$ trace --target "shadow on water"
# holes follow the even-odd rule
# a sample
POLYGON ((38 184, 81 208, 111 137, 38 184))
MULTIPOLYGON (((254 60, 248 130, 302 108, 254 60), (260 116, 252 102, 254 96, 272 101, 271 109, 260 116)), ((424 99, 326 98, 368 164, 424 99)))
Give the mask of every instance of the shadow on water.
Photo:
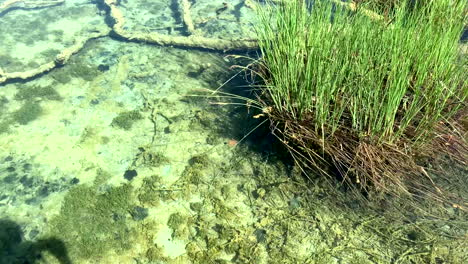
POLYGON ((226 105, 221 104, 218 109, 214 109, 221 122, 216 122, 217 126, 214 128, 220 136, 236 140, 241 145, 250 151, 260 154, 265 161, 280 162, 291 168, 294 162, 288 150, 272 132, 271 123, 261 110, 249 104, 246 100, 258 100, 259 92, 256 86, 261 84, 258 76, 252 76, 250 70, 241 69, 258 58, 258 51, 245 51, 236 53, 235 56, 239 55, 240 58, 233 59, 230 63, 241 67, 230 70, 224 80, 230 80, 218 90, 223 94, 228 94, 241 99, 236 99, 230 98, 220 99, 220 102, 226 102, 226 105))
POLYGON ((17 223, 7 219, 0 219, 0 263, 11 264, 30 264, 39 263, 44 252, 48 252, 57 259, 60 264, 71 264, 72 262, 69 257, 65 245, 61 240, 54 238, 50 238, 33 242, 24 240, 24 237, 20 227, 17 223))
POLYGON ((463 43, 468 43, 468 25, 464 30, 460 39, 460 42, 463 43))

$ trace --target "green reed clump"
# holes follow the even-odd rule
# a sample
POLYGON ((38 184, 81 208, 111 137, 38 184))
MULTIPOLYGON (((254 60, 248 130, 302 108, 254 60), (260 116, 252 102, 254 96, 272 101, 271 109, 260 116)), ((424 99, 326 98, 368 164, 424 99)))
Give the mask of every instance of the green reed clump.
MULTIPOLYGON (((255 72, 262 77, 261 94, 258 101, 283 136, 285 141, 298 145, 292 151, 310 164, 317 157, 331 160, 344 175, 353 174, 357 182, 366 185, 370 184, 385 188, 392 184, 404 187, 404 181, 399 175, 400 169, 406 170, 410 167, 418 169, 411 157, 414 152, 430 143, 435 136, 436 128, 448 120, 464 106, 468 93, 467 85, 461 81, 467 70, 457 64, 458 42, 466 20, 466 2, 459 0, 446 0, 426 1, 424 5, 415 5, 413 1, 398 1, 385 19, 378 20, 370 18, 362 12, 354 12, 328 1, 309 1, 293 0, 267 5, 259 9, 259 22, 256 27, 262 58, 255 72)), ((372 8, 370 4, 361 3, 358 8, 372 8)))

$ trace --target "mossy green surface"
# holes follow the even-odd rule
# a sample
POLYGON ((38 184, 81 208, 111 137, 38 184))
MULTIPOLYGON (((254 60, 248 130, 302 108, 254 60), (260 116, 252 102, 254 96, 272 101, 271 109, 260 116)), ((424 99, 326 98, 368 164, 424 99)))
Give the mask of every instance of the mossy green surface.
POLYGON ((173 230, 172 234, 172 238, 177 239, 185 240, 188 239, 189 235, 189 231, 187 225, 188 217, 178 212, 176 213, 171 214, 168 220, 167 225, 169 227, 173 230))
POLYGON ((9 128, 11 124, 11 122, 7 121, 0 121, 0 134, 5 133, 9 131, 9 128))
POLYGON ((171 214, 168 220, 167 225, 174 230, 178 229, 180 226, 186 223, 187 218, 185 217, 180 213, 174 213, 172 214, 171 214))
POLYGON ((194 203, 190 203, 190 209, 195 212, 198 213, 200 213, 203 207, 203 203, 199 202, 192 202, 194 203))
POLYGON ((11 119, 5 114, 5 110, 8 103, 9 102, 7 98, 3 96, 1 96, 0 99, 0 134, 8 132, 9 130, 10 125, 13 123, 11 119))
POLYGON ((66 69, 70 75, 76 77, 81 78, 86 81, 91 81, 99 75, 102 73, 95 67, 78 61, 74 61, 65 67, 69 67, 66 69))
POLYGON ((202 183, 203 171, 205 168, 205 166, 201 164, 197 163, 193 164, 195 165, 188 165, 182 173, 182 180, 187 183, 192 183, 190 184, 198 185, 202 183))
POLYGON ((70 73, 63 68, 59 68, 61 69, 54 69, 50 74, 51 77, 58 82, 62 84, 65 84, 71 81, 70 73))
POLYGON ((36 102, 26 101, 21 108, 14 112, 12 116, 14 121, 22 125, 25 125, 32 121, 36 119, 42 114, 43 110, 39 103, 40 102, 36 102))
POLYGON ((114 118, 111 124, 113 126, 115 126, 125 130, 130 130, 134 123, 135 122, 142 119, 144 117, 136 110, 132 110, 134 111, 129 111, 120 113, 117 117, 114 118))
POLYGON ((203 154, 196 155, 192 157, 189 161, 190 164, 193 165, 200 164, 198 165, 208 166, 210 164, 210 160, 207 154, 203 153, 203 154))
POLYGON ((140 152, 141 153, 137 154, 137 158, 134 163, 143 164, 149 166, 156 167, 161 166, 161 165, 170 163, 170 159, 166 157, 163 152, 159 151, 153 151, 150 147, 144 146, 140 146, 142 147, 139 147, 140 152))
POLYGON ((41 52, 40 51, 40 55, 47 58, 48 59, 53 59, 59 54, 60 54, 61 51, 56 49, 49 49, 45 50, 41 52))
POLYGON ((160 185, 161 178, 158 176, 154 175, 152 176, 144 179, 141 187, 139 190, 138 198, 140 202, 141 203, 145 205, 154 206, 160 205, 159 204, 161 199, 160 194, 157 190, 157 188, 159 188, 161 184, 160 185))
POLYGON ((93 183, 94 185, 94 186, 98 187, 106 183, 112 176, 111 174, 106 171, 99 168, 97 171, 96 176, 93 183))
POLYGON ((18 244, 20 244, 21 240, 21 235, 20 226, 17 224, 7 219, 0 219, 0 222, 2 225, 0 229, 0 260, 2 260, 3 254, 3 252, 13 251, 18 244))
POLYGON ((189 161, 189 166, 188 164, 182 173, 182 175, 181 180, 186 183, 197 185, 201 184, 203 182, 204 172, 211 164, 212 163, 209 157, 206 153, 202 153, 191 157, 189 161))
POLYGON ((154 245, 148 249, 146 253, 146 257, 150 263, 166 263, 167 260, 168 262, 168 258, 164 256, 164 252, 163 249, 162 249, 156 245, 154 245))
POLYGON ((157 167, 170 162, 170 160, 161 152, 147 152, 145 156, 145 163, 152 166, 157 167))
POLYGON ((31 100, 36 98, 40 98, 48 100, 58 100, 56 101, 62 100, 62 99, 56 90, 51 86, 30 86, 28 87, 23 87, 20 89, 18 91, 15 95, 15 99, 18 100, 31 100))
POLYGON ((110 250, 118 252, 123 251, 130 248, 132 243, 132 232, 126 224, 128 213, 133 206, 132 199, 132 187, 128 184, 117 187, 113 187, 103 193, 99 193, 95 187, 82 185, 72 188, 66 196, 59 215, 53 218, 50 223, 50 235, 63 241, 69 250, 71 256, 82 258, 89 260, 104 256, 110 250))

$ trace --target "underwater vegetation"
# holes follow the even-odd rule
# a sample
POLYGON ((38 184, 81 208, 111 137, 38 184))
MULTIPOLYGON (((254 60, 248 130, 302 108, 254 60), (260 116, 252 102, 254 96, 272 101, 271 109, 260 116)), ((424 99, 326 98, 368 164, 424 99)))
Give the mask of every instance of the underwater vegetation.
POLYGON ((31 100, 35 99, 54 100, 62 100, 61 96, 58 93, 52 86, 26 86, 28 87, 23 87, 20 89, 18 91, 15 95, 15 100, 31 100))
POLYGON ((439 202, 446 193, 436 186, 420 162, 421 157, 455 153, 447 148, 434 147, 434 143, 445 134, 452 134, 457 144, 445 143, 462 151, 467 150, 462 127, 455 120, 465 108, 468 87, 464 81, 468 70, 459 63, 458 44, 466 19, 466 1, 410 1, 402 0, 385 4, 381 1, 359 1, 354 11, 326 1, 282 1, 278 4, 268 5, 258 11, 260 22, 256 27, 262 56, 257 63, 252 64, 252 72, 261 79, 259 98, 253 102, 269 119, 275 135, 287 146, 297 163, 306 170, 312 169, 326 175, 337 175, 351 186, 367 191, 374 190, 379 194, 386 193, 404 195, 425 193, 439 202), (376 15, 368 16, 360 10, 372 10, 376 15))
POLYGON ((41 106, 40 106, 39 102, 32 102, 28 101, 23 104, 21 108, 15 111, 12 116, 14 121, 22 125, 25 125, 32 121, 36 119, 41 115, 43 111, 41 106))
POLYGON ((0 98, 0 116, 4 118, 0 123, 0 134, 3 133, 8 132, 11 125, 17 123, 21 125, 26 125, 41 116, 43 109, 41 106, 41 101, 46 100, 54 100, 61 101, 61 97, 52 85, 47 86, 27 86, 23 87, 15 94, 14 99, 23 103, 20 108, 8 114, 4 110, 9 102, 5 97, 0 98))
POLYGON ((81 258, 90 259, 100 256, 106 252, 113 250, 122 251, 131 247, 132 238, 131 233, 126 224, 126 217, 135 205, 132 202, 132 187, 128 184, 116 187, 112 187, 105 191, 99 191, 100 186, 95 183, 103 182, 110 175, 103 171, 99 171, 94 184, 89 186, 83 185, 79 185, 73 188, 67 193, 60 212, 56 217, 51 220, 49 236, 56 237, 64 242, 72 256, 81 258))
POLYGON ((114 126, 118 127, 125 130, 130 130, 134 122, 135 122, 142 119, 143 117, 138 110, 132 110, 134 111, 129 111, 120 113, 120 114, 113 119, 111 125, 114 126))
MULTIPOLYGON (((98 168, 94 182, 89 183, 85 177, 73 180, 73 187, 65 196, 56 215, 47 217, 48 232, 37 236, 46 241, 64 241, 59 244, 75 263, 360 263, 466 263, 466 230, 457 225, 467 219, 460 208, 454 207, 441 218, 418 216, 405 217, 385 215, 393 213, 386 209, 392 201, 385 199, 379 204, 381 211, 370 213, 357 205, 350 191, 331 192, 328 182, 304 178, 302 172, 320 168, 325 173, 341 174, 350 184, 367 189, 392 188, 391 174, 383 174, 383 178, 370 178, 358 168, 369 165, 356 158, 354 163, 344 163, 337 151, 353 157, 362 157, 369 150, 384 150, 369 157, 377 160, 370 166, 378 176, 380 159, 386 164, 400 159, 390 159, 400 151, 406 159, 419 148, 426 149, 434 131, 417 138, 418 129, 430 123, 424 117, 434 106, 424 102, 404 130, 401 121, 413 102, 432 99, 425 93, 432 91, 429 84, 448 83, 444 78, 432 81, 435 76, 449 76, 451 68, 435 68, 429 62, 426 82, 413 78, 394 115, 395 123, 387 129, 386 105, 390 105, 394 97, 385 95, 396 81, 404 89, 405 78, 399 78, 397 69, 424 72, 410 63, 397 64, 399 59, 417 50, 420 46, 391 56, 386 49, 398 50, 398 44, 390 42, 395 36, 388 32, 386 42, 372 50, 381 33, 389 27, 395 29, 399 22, 382 13, 384 26, 377 26, 378 32, 352 29, 340 20, 350 19, 353 26, 373 27, 380 22, 369 21, 359 13, 326 6, 328 12, 345 12, 345 17, 335 16, 336 24, 330 24, 328 18, 304 30, 301 23, 309 25, 308 13, 301 13, 294 19, 281 21, 289 24, 283 27, 289 34, 275 32, 269 44, 297 41, 274 54, 279 60, 262 61, 253 68, 264 80, 259 100, 253 107, 270 120, 275 134, 285 142, 298 161, 295 165, 288 161, 283 163, 283 153, 275 153, 276 149, 259 140, 242 141, 243 132, 232 133, 248 126, 245 121, 233 124, 232 116, 242 116, 244 112, 223 113, 214 119, 205 108, 192 111, 173 100, 164 103, 175 107, 155 107, 153 119, 148 121, 148 112, 135 110, 118 114, 106 130, 118 134, 101 134, 102 122, 85 124, 76 148, 87 150, 86 142, 97 139, 104 145, 92 150, 105 160, 110 146, 121 146, 122 152, 110 151, 111 158, 126 156, 114 170, 121 171, 114 176, 98 168), (157 124, 151 143, 123 146, 121 129, 130 130, 136 121, 157 124), (276 78, 275 67, 268 67, 269 62, 284 64, 278 71, 287 76, 276 78), (180 244, 180 255, 173 258, 170 251, 173 244, 180 244), (277 94, 278 104, 272 100, 275 87, 286 88, 277 94), (414 95, 419 81, 423 83, 423 91, 418 97, 414 95), (382 121, 381 128, 374 128, 370 119, 382 121), (325 162, 335 163, 339 170, 332 171, 325 162), (195 146, 185 145, 182 140, 195 141, 195 146), (360 99, 371 101, 378 105, 365 105, 360 99), (396 148, 406 147, 389 153, 387 147, 396 148), (133 161, 126 154, 136 152, 133 161), (373 111, 375 116, 360 119, 373 111), (338 203, 347 204, 348 208, 339 208, 338 203), (362 35, 370 37, 368 42, 362 40, 362 35), (365 66, 366 61, 373 63, 371 68, 365 66), (329 40, 328 32, 337 38, 329 40), (177 106, 184 112, 172 111, 177 106), (254 143, 259 152, 252 151, 254 143), (316 117, 317 112, 326 117, 316 117), (218 129, 219 135, 210 130, 218 129)), ((60 83, 93 81, 77 88, 90 88, 107 78, 95 78, 111 68, 108 64, 90 66, 77 60, 47 74, 60 83)), ((44 100, 61 100, 52 87, 25 87, 13 98, 22 102, 18 105, 34 104, 46 107, 44 100)), ((20 244, 19 227, 0 221, 0 251, 13 251, 10 245, 20 244)), ((24 122, 15 113, 8 113, 7 121, 0 123, 0 132, 8 130, 10 124, 34 121, 32 108, 23 113, 24 122)), ((147 89, 162 90, 152 82, 160 77, 141 77, 137 86, 130 78, 124 82, 135 91, 147 89)), ((439 87, 447 97, 448 104, 455 114, 458 106, 451 93, 457 91, 439 87)), ((94 160, 84 162, 80 176, 92 176, 94 160)), ((187 77, 201 79, 213 72, 195 68, 187 77)), ((110 96, 91 103, 92 110, 107 111, 105 102, 96 109, 98 103, 105 100, 116 101, 110 96)), ((128 65, 137 73, 150 68, 136 62, 128 65)), ((395 205, 404 212, 412 210, 402 199, 395 205)), ((439 120, 454 119, 450 113, 443 112, 439 120)), ((119 104, 119 108, 142 109, 137 106, 119 104)), ((441 59, 438 55, 427 53, 430 61, 441 59)), ((194 100, 182 103, 200 107, 200 102, 194 100)), ((135 49, 117 49, 120 56, 135 49)), ((408 46, 403 37, 395 33, 397 40, 408 46)), ((226 5, 225 13, 233 12, 232 5, 226 5)), ((2 100, 0 95, 0 115, 4 114, 2 100)), ((376 11, 391 9, 392 7, 375 7, 376 11)), ((160 98, 163 93, 155 93, 156 100, 168 100, 160 98)), ((294 8, 289 14, 296 14, 302 9, 294 8)), ((82 90, 89 95, 96 89, 82 90)), ((155 65, 163 62, 151 58, 155 65)), ((177 84, 171 92, 179 92, 177 84)), ((443 105, 444 99, 437 101, 437 105, 443 105)), ((28 180, 39 175, 31 173, 28 180)), ((9 176, 2 181, 17 179, 9 176)), ((337 184, 330 188, 343 187, 337 184)))

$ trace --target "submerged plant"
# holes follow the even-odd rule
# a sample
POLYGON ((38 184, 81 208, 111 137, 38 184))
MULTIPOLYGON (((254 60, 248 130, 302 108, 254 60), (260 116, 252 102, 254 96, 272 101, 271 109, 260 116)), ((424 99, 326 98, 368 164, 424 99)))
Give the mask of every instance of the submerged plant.
MULTIPOLYGON (((282 1, 259 8, 259 22, 256 27, 262 58, 251 70, 262 79, 256 103, 270 119, 274 133, 287 145, 297 162, 305 169, 309 168, 320 169, 322 173, 329 175, 331 171, 324 168, 330 164, 344 180, 368 190, 370 188, 383 192, 415 194, 424 191, 438 195, 442 191, 432 185, 432 181, 423 168, 417 164, 417 155, 434 151, 432 143, 441 131, 458 132, 449 124, 455 114, 464 109, 468 92, 468 88, 462 79, 467 70, 458 64, 458 42, 466 20, 466 3, 462 1, 442 0, 426 2, 415 6, 412 1, 394 1, 391 11, 383 20, 369 18, 362 12, 351 11, 328 1, 300 1, 282 1)), ((372 8, 371 4, 361 3, 358 8, 372 8)), ((459 146, 467 146, 464 141, 459 146)))

